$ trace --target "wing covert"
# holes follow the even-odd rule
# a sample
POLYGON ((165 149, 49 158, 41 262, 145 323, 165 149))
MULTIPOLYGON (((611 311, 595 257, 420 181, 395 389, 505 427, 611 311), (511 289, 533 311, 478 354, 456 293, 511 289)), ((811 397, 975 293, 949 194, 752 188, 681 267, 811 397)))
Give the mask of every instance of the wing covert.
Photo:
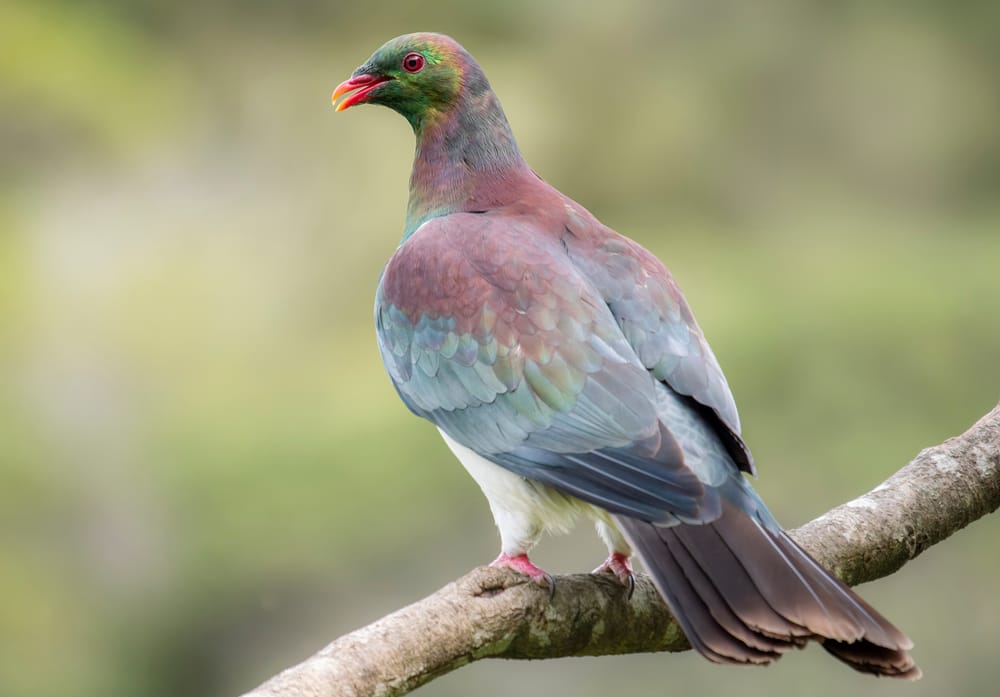
POLYGON ((752 456, 740 437, 741 426, 734 398, 719 364, 695 319, 678 285, 670 273, 656 257, 636 243, 603 226, 585 211, 566 204, 569 220, 564 237, 573 262, 595 285, 642 364, 658 379, 677 392, 693 398, 693 406, 717 422, 719 435, 739 468, 755 474, 752 456))

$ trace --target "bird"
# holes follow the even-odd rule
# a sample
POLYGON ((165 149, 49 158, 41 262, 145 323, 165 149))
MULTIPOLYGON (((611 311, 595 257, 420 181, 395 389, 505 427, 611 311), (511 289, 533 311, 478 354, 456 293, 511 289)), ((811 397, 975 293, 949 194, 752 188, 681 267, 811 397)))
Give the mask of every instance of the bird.
POLYGON ((456 40, 439 33, 411 33, 389 40, 332 92, 337 112, 363 103, 388 107, 406 118, 417 137, 402 241, 381 272, 374 301, 378 348, 393 386, 409 410, 435 425, 449 448, 484 492, 500 535, 501 552, 491 565, 510 568, 551 589, 554 579, 532 562, 528 554, 544 533, 565 533, 581 518, 593 521, 609 556, 594 572, 612 574, 631 589, 634 583, 632 558, 637 555, 694 649, 712 662, 765 665, 812 641, 859 672, 910 679, 920 677, 907 636, 825 569, 787 535, 749 483, 756 465, 743 439, 735 401, 722 370, 675 279, 659 259, 636 242, 616 232, 536 174, 524 160, 499 100, 478 63, 456 40))

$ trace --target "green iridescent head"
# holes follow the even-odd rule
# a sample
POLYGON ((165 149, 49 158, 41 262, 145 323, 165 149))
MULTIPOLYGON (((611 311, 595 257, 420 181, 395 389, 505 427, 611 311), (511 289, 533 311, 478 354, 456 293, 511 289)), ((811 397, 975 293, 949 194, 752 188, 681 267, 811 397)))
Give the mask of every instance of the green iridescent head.
POLYGON ((481 70, 466 50, 448 36, 431 33, 413 33, 392 39, 380 48, 344 82, 337 87, 333 94, 333 100, 347 96, 336 105, 337 111, 362 103, 379 104, 388 107, 403 115, 416 129, 435 114, 445 113, 458 102, 464 86, 485 81, 481 70))

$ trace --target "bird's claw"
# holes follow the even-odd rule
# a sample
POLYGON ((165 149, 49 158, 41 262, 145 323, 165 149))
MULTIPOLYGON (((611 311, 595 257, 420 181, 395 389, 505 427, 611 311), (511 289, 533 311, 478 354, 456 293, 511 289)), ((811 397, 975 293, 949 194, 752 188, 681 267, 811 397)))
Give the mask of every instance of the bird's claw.
POLYGON ((550 598, 554 595, 555 585, 555 580, 553 576, 538 567, 530 561, 527 554, 509 555, 505 553, 501 553, 489 566, 494 567, 509 568, 528 577, 533 581, 539 585, 548 588, 550 598))
POLYGON ((614 575, 627 588, 627 599, 631 599, 635 589, 635 577, 629 556, 619 552, 612 552, 608 559, 592 572, 596 574, 605 573, 614 575))

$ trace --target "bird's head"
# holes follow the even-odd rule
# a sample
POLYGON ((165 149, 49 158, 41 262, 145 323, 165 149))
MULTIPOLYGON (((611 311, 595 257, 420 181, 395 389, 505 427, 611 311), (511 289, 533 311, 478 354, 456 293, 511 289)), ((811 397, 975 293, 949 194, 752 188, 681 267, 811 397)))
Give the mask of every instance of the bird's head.
POLYGON ((416 127, 432 114, 446 112, 455 104, 470 73, 482 74, 472 57, 454 40, 441 34, 417 33, 404 35, 388 41, 333 92, 332 101, 338 111, 363 103, 384 105, 400 113, 416 127))

